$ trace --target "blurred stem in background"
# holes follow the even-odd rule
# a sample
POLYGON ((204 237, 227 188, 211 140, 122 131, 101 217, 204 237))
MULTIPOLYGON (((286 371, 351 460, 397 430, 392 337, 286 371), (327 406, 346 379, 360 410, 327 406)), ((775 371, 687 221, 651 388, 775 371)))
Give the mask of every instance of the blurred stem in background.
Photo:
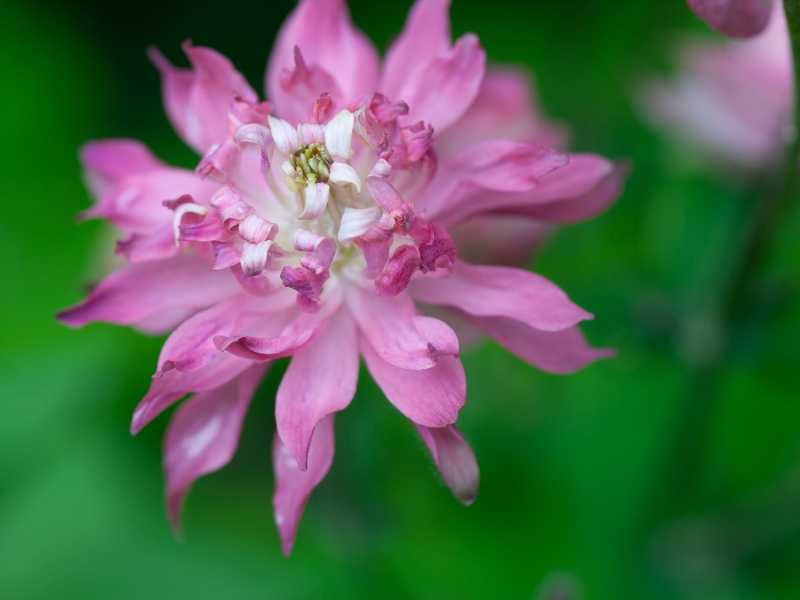
MULTIPOLYGON (((686 392, 676 421, 675 435, 666 453, 663 469, 656 473, 650 496, 646 498, 647 511, 640 530, 645 544, 650 544, 649 535, 674 519, 696 510, 703 479, 708 440, 721 391, 720 380, 727 361, 731 359, 732 339, 754 305, 759 277, 773 238, 800 187, 800 137, 796 128, 800 120, 800 96, 796 89, 800 76, 800 0, 785 0, 784 4, 791 40, 795 86, 793 123, 786 135, 786 149, 780 160, 765 167, 755 179, 751 189, 740 198, 736 229, 728 239, 730 260, 721 263, 719 272, 695 297, 703 299, 685 315, 678 332, 687 370, 686 392)), ((785 501, 775 499, 775 494, 765 495, 765 501, 748 503, 747 510, 727 510, 714 517, 702 521, 702 527, 691 527, 694 533, 707 532, 706 540, 723 540, 737 537, 736 532, 756 530, 765 522, 780 521, 781 527, 764 528, 783 538, 788 535, 787 526, 796 531, 800 530, 800 520, 793 519, 786 523, 775 512, 775 505, 800 504, 800 486, 795 476, 790 484, 777 486, 785 501)), ((679 539, 685 538, 687 550, 697 543, 696 536, 674 536, 667 531, 667 538, 681 546, 679 539)), ((731 554, 749 556, 749 552, 714 546, 720 560, 731 554)), ((760 538, 753 550, 771 545, 760 538)))

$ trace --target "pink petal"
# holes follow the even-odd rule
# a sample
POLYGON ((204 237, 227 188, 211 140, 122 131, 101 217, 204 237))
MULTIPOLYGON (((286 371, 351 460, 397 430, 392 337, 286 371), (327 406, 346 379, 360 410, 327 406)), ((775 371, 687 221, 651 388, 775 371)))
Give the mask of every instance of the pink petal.
POLYGON ((524 71, 508 68, 487 70, 478 96, 456 125, 450 128, 437 139, 436 149, 438 157, 445 161, 463 148, 485 140, 499 139, 559 148, 564 145, 566 133, 559 125, 545 121, 541 115, 531 79, 524 71))
POLYGON ((301 470, 306 470, 310 440, 317 424, 324 418, 333 413, 344 409, 350 402, 355 392, 358 373, 358 344, 355 325, 346 310, 342 310, 332 317, 314 340, 295 353, 279 387, 275 404, 277 429, 281 440, 295 458, 301 470))
POLYGON ((433 367, 423 370, 407 370, 386 362, 376 351, 365 336, 361 336, 361 351, 369 371, 390 402, 405 416, 416 424, 435 428, 448 426, 455 422, 466 398, 466 380, 464 370, 460 360, 453 356, 441 356, 433 367))
POLYGON ((291 293, 279 288, 266 296, 253 296, 240 293, 207 309, 196 314, 184 322, 169 336, 162 349, 159 357, 158 368, 160 372, 176 369, 182 371, 191 371, 204 367, 219 351, 214 341, 217 336, 277 334, 294 313, 286 312, 295 303, 291 293))
POLYGON ((292 68, 285 68, 282 74, 280 84, 283 94, 280 110, 281 116, 291 122, 297 123, 310 120, 316 102, 325 94, 330 98, 333 104, 339 104, 343 102, 342 94, 334 77, 327 71, 316 64, 308 66, 299 47, 295 45, 294 52, 294 64, 292 68))
POLYGON ((440 165, 436 175, 417 203, 417 210, 429 220, 442 219, 449 223, 454 223, 472 214, 493 210, 491 200, 495 198, 503 199, 506 195, 534 190, 547 175, 564 169, 569 162, 569 156, 545 147, 499 140, 489 140, 467 147, 456 156, 440 165))
POLYGON ((611 206, 621 195, 629 169, 626 164, 613 165, 611 170, 604 175, 593 176, 588 168, 582 175, 588 179, 593 180, 590 187, 585 193, 571 196, 581 188, 577 186, 569 190, 565 190, 560 194, 555 193, 556 188, 569 188, 568 178, 571 172, 579 171, 582 164, 596 163, 599 173, 605 170, 604 159, 588 156, 573 156, 572 169, 568 166, 561 175, 561 182, 553 173, 551 186, 551 178, 545 177, 539 190, 535 191, 531 196, 551 194, 550 198, 563 193, 563 197, 544 203, 533 203, 526 207, 510 205, 497 210, 494 214, 502 214, 526 216, 540 222, 566 224, 581 222, 599 215, 611 206))
POLYGON ((472 319, 475 324, 502 345, 523 360, 547 372, 559 374, 575 373, 598 359, 615 356, 615 351, 608 349, 596 349, 589 346, 578 328, 572 328, 554 332, 543 331, 528 327, 514 320, 500 317, 492 318, 476 318, 472 319))
POLYGON ((87 173, 89 185, 93 194, 101 197, 109 188, 126 176, 162 169, 164 165, 156 158, 144 144, 136 140, 124 139, 107 139, 87 143, 80 151, 81 162, 87 173))
POLYGON ((332 464, 335 446, 333 426, 333 416, 329 415, 318 423, 313 434, 308 454, 307 470, 301 470, 289 449, 281 443, 280 438, 276 433, 273 444, 273 466, 275 477, 275 490, 273 500, 275 521, 280 535, 284 554, 289 555, 293 547, 299 522, 310 494, 327 474, 332 464))
POLYGON ((388 50, 384 63, 380 87, 388 96, 399 100, 403 99, 401 93, 410 75, 450 51, 450 33, 449 14, 450 0, 417 0, 409 14, 403 31, 388 50))
POLYGON ((383 360, 400 369, 419 370, 431 369, 436 366, 437 362, 448 356, 458 355, 458 340, 453 331, 441 321, 417 316, 413 302, 406 293, 391 297, 382 297, 368 291, 353 289, 347 296, 348 305, 361 331, 374 350, 383 360), (431 321, 436 321, 437 325, 433 325, 431 321))
POLYGON ((344 0, 302 0, 283 25, 272 53, 266 75, 267 96, 273 103, 278 114, 288 119, 295 109, 294 101, 283 85, 284 70, 293 68, 295 64, 295 46, 299 47, 306 65, 311 69, 317 67, 333 77, 343 97, 343 104, 348 105, 375 90, 378 70, 378 55, 368 39, 352 25, 344 0))
POLYGON ((480 46, 478 38, 471 34, 466 34, 458 40, 451 50, 408 77, 404 86, 392 97, 406 102, 411 110, 406 120, 411 122, 422 121, 432 126, 436 134, 440 134, 462 117, 477 96, 482 82, 485 68, 485 53, 480 46))
POLYGON ((716 30, 734 37, 751 37, 763 31, 769 22, 773 4, 772 0, 687 0, 692 10, 716 30))
POLYGON ((177 400, 192 392, 204 392, 220 387, 236 377, 253 365, 252 361, 242 359, 227 353, 217 352, 206 363, 202 369, 191 371, 182 371, 175 369, 157 373, 154 377, 147 393, 134 410, 130 428, 132 434, 136 434, 177 400))
POLYGON ((431 453, 432 457, 444 480, 455 496, 466 505, 471 505, 476 498, 479 484, 479 469, 474 453, 459 431, 453 425, 441 428, 432 428, 416 425, 416 429, 431 453))
POLYGON ((414 298, 420 301, 436 305, 447 305, 477 316, 500 316, 509 317, 536 329, 547 331, 558 331, 569 328, 583 320, 593 318, 590 314, 572 303, 563 291, 543 277, 527 271, 510 267, 488 266, 477 266, 457 261, 454 269, 450 275, 442 278, 422 277, 412 282, 411 291, 414 298))
POLYGON ((81 160, 86 171, 90 189, 97 201, 93 207, 83 213, 83 218, 105 218, 124 230, 139 233, 150 233, 160 225, 171 222, 172 212, 163 205, 164 201, 188 194, 201 201, 209 199, 218 186, 202 180, 191 171, 164 166, 142 144, 128 140, 105 140, 88 143, 81 151, 81 160))
POLYGON ((179 248, 175 241, 174 231, 171 224, 163 224, 151 234, 134 234, 117 242, 116 252, 124 257, 130 262, 144 262, 167 259, 178 253, 179 248))
POLYGON ((263 361, 290 356, 310 342, 322 329, 326 322, 341 304, 341 297, 333 294, 316 313, 291 311, 282 319, 273 318, 269 331, 262 335, 228 336, 218 336, 213 341, 219 350, 250 360, 263 361))
POLYGON ((183 140, 201 155, 205 155, 213 144, 221 143, 230 135, 228 115, 236 98, 241 98, 248 102, 254 103, 258 101, 258 97, 243 77, 224 56, 212 49, 193 45, 186 41, 182 47, 192 65, 191 69, 175 68, 155 47, 149 50, 150 58, 161 73, 164 102, 168 117, 183 140))
POLYGON ((167 507, 172 526, 176 531, 180 530, 180 514, 185 496, 192 484, 200 477, 220 469, 231 460, 238 444, 242 423, 252 396, 263 375, 265 367, 259 366, 249 369, 237 378, 216 389, 196 395, 189 399, 174 413, 164 439, 163 450, 167 492, 167 507))
POLYGON ((185 255, 161 261, 132 264, 115 271, 99 284, 83 302, 58 314, 59 320, 69 326, 78 327, 93 321, 100 321, 126 325, 132 325, 156 315, 161 312, 177 309, 196 309, 213 304, 226 297, 233 295, 238 289, 235 279, 228 272, 211 270, 204 261, 193 255, 185 255))

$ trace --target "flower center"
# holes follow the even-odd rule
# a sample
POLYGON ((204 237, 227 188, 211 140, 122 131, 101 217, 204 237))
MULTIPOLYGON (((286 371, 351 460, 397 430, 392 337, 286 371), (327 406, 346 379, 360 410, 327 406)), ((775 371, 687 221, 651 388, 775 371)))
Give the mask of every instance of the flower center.
POLYGON ((293 176, 294 182, 301 186, 323 182, 327 182, 330 176, 330 168, 333 162, 333 159, 324 145, 320 143, 312 143, 302 147, 291 154, 289 161, 294 171, 293 176))

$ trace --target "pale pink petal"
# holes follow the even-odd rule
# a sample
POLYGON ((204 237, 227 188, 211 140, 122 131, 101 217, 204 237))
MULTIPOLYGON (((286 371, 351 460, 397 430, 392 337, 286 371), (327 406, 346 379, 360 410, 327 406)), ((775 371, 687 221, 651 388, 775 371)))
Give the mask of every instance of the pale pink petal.
POLYGON ((274 117, 270 115, 268 119, 269 126, 272 138, 277 148, 284 154, 290 154, 299 148, 299 137, 295 128, 285 120, 274 117))
POLYGON ((414 305, 409 296, 405 294, 389 297, 377 296, 373 291, 353 289, 347 296, 347 302, 360 330, 379 356, 384 360, 400 369, 421 370, 434 368, 438 361, 448 356, 458 355, 458 341, 453 331, 444 323, 438 322, 441 326, 437 327, 431 326, 431 319, 417 316, 414 305))
POLYGON ((369 40, 352 25, 344 0, 302 0, 281 28, 270 59, 266 75, 267 96, 275 106, 277 114, 286 117, 293 111, 292 99, 282 84, 283 72, 294 67, 294 47, 299 47, 309 68, 319 67, 333 77, 343 97, 344 104, 349 105, 375 90, 378 70, 378 55, 369 40))
POLYGON ((191 371, 182 371, 175 369, 160 372, 155 375, 147 393, 134 410, 130 428, 132 434, 136 434, 180 398, 192 392, 203 392, 217 388, 233 379, 255 364, 252 361, 240 358, 227 353, 217 352, 205 363, 204 368, 191 371))
POLYGON ((423 121, 433 127, 435 135, 439 135, 461 118, 477 96, 483 79, 485 67, 485 53, 475 35, 467 34, 457 40, 452 49, 419 70, 409 77, 402 89, 391 97, 407 102, 410 109, 407 122, 423 121))
POLYGON ((426 217, 448 225, 454 225, 473 216, 492 213, 501 214, 519 214, 556 222, 570 222, 585 218, 603 210, 617 197, 626 169, 596 155, 577 155, 545 154, 541 160, 545 161, 538 177, 532 176, 527 183, 524 174, 525 158, 517 164, 519 177, 501 182, 502 168, 486 170, 493 175, 482 179, 477 176, 465 179, 466 185, 460 185, 448 176, 438 177, 425 193, 422 205, 426 217))
POLYGON ((699 16, 715 29, 730 36, 741 37, 751 37, 763 31, 768 24, 773 4, 772 0, 688 0, 688 4, 695 12, 699 16))
POLYGON ((382 213, 379 207, 357 208, 345 207, 340 224, 338 235, 340 241, 345 242, 362 235, 367 232, 374 223, 378 221, 382 213))
POLYGON ((390 402, 405 416, 416 424, 428 427, 445 427, 455 422, 466 398, 466 380, 464 370, 459 358, 452 356, 441 356, 433 367, 422 370, 410 370, 398 367, 385 361, 372 346, 365 336, 361 338, 361 351, 369 371, 390 402))
POLYGON ((330 186, 326 183, 316 183, 307 185, 303 190, 304 202, 304 207, 298 218, 305 220, 315 220, 325 211, 330 197, 330 186))
POLYGON ((107 139, 90 142, 81 148, 80 155, 81 162, 86 173, 89 186, 93 196, 102 197, 114 185, 124 177, 165 168, 164 164, 156 158, 144 144, 136 140, 126 139, 107 139))
POLYGON ((491 206, 484 208, 484 197, 491 196, 492 192, 513 193, 532 191, 547 174, 563 169, 569 162, 569 156, 545 147, 500 140, 489 140, 464 148, 458 155, 441 164, 433 180, 416 202, 417 210, 427 218, 433 220, 446 216, 451 223, 457 220, 452 214, 469 214, 491 210, 491 206))
POLYGON ((313 434, 308 454, 308 463, 306 471, 300 469, 290 450, 281 443, 280 437, 276 434, 273 443, 273 466, 275 478, 275 490, 273 498, 274 516, 279 533, 284 554, 289 555, 293 547, 300 519, 305 508, 309 496, 326 475, 332 465, 335 445, 332 414, 318 422, 313 434))
POLYGON ((192 316, 175 329, 164 344, 159 357, 158 366, 159 372, 165 372, 172 369, 183 371, 191 371, 202 367, 210 361, 219 351, 214 342, 217 336, 277 334, 292 315, 286 311, 293 306, 294 300, 291 293, 281 287, 277 289, 268 295, 258 297, 240 293, 192 316))
POLYGON ((174 529, 180 531, 180 515, 184 499, 190 487, 198 478, 222 468, 231 460, 238 444, 242 423, 251 399, 266 369, 262 366, 256 366, 246 371, 237 378, 216 389, 195 395, 182 404, 172 417, 164 439, 163 450, 168 513, 174 529))
POLYGON ((310 439, 317 424, 326 416, 344 409, 350 402, 355 392, 358 373, 358 342, 354 323, 346 310, 342 310, 332 317, 315 339, 295 353, 278 389, 275 407, 278 433, 284 445, 291 451, 301 470, 306 470, 310 439))
POLYGON ((560 148, 564 146, 566 133, 561 126, 544 120, 535 96, 531 79, 524 71, 510 68, 489 68, 486 73, 478 96, 456 125, 437 138, 436 151, 440 160, 446 160, 465 147, 486 140, 497 139, 536 144, 548 147, 560 148))
MULTIPOLYGON (((611 169, 604 175, 590 176, 588 169, 584 174, 593 179, 593 183, 589 189, 582 194, 574 195, 580 188, 580 186, 571 189, 566 185, 570 170, 565 169, 561 182, 553 175, 551 188, 549 178, 545 177, 540 190, 535 190, 531 196, 546 197, 563 196, 546 203, 535 202, 526 206, 519 205, 515 202, 496 210, 494 214, 503 214, 525 216, 540 222, 556 224, 568 224, 581 222, 601 214, 613 204, 621 195, 629 170, 627 164, 614 164, 611 169), (560 187, 564 190, 560 194, 554 191, 560 187)), ((573 169, 578 170, 580 162, 594 162, 596 158, 584 157, 575 157, 573 169)), ((598 172, 605 171, 604 159, 600 159, 597 163, 598 172)))
POLYGON ((130 262, 143 262, 167 259, 178 253, 179 248, 176 243, 173 228, 169 223, 161 226, 152 233, 146 234, 133 234, 128 237, 117 242, 116 252, 124 257, 130 262))
POLYGON ((294 46, 294 63, 293 68, 285 68, 281 75, 280 85, 283 93, 280 100, 280 113, 282 117, 293 123, 298 123, 312 119, 315 105, 323 95, 330 100, 332 105, 340 105, 343 101, 342 93, 333 75, 317 64, 307 65, 300 47, 294 46))
POLYGON ((421 277, 411 283, 411 294, 417 300, 436 305, 447 305, 476 316, 500 316, 512 318, 534 328, 545 331, 557 331, 569 328, 583 320, 590 319, 591 315, 571 302, 565 293, 547 279, 525 270, 510 267, 492 266, 477 266, 457 261, 451 274, 443 278, 421 277))
POLYGON ((344 110, 336 115, 325 127, 324 135, 325 137, 325 145, 331 155, 335 158, 346 160, 350 159, 351 153, 352 136, 354 125, 354 115, 350 111, 344 110))
POLYGON ((133 264, 114 272, 99 284, 83 302, 58 314, 60 321, 70 326, 78 327, 94 321, 100 321, 126 325, 135 324, 161 312, 172 309, 196 309, 213 304, 237 292, 238 286, 229 272, 212 270, 204 261, 195 256, 185 255, 162 261, 133 264))
POLYGON ((331 165, 329 181, 332 184, 342 187, 351 188, 357 194, 361 192, 361 180, 356 170, 349 164, 337 161, 331 165))
POLYGON ((409 13, 404 29, 388 50, 384 63, 381 80, 380 89, 392 98, 401 99, 401 92, 408 79, 417 70, 446 54, 450 49, 450 29, 449 16, 450 0, 417 0, 409 13))
POLYGON ((264 361, 292 355, 312 340, 324 326, 326 322, 341 304, 341 297, 337 292, 329 296, 318 311, 312 313, 292 311, 283 319, 272 318, 272 326, 267 333, 259 335, 238 335, 228 336, 222 335, 215 338, 214 342, 218 349, 249 360, 264 361))
POLYGON ((471 505, 476 498, 479 484, 479 469, 474 453, 459 431, 453 426, 438 428, 432 428, 416 425, 416 429, 428 448, 436 465, 440 472, 444 481, 458 499, 466 505, 471 505))
POLYGON ((152 47, 149 52, 151 59, 161 73, 164 103, 171 122, 184 141, 203 156, 213 144, 221 143, 230 135, 228 115, 235 98, 241 98, 248 102, 257 102, 257 96, 244 78, 223 55, 209 48, 193 46, 188 41, 181 46, 192 65, 191 69, 176 68, 159 52, 152 47))
POLYGON ((599 359, 615 356, 615 351, 608 349, 596 349, 589 346, 579 328, 572 328, 554 332, 543 331, 526 326, 517 321, 501 317, 490 317, 488 318, 473 318, 472 321, 487 334, 521 359, 547 372, 559 374, 573 373, 599 359))
POLYGON ((81 216, 85 218, 105 218, 124 230, 136 233, 150 233, 164 223, 171 222, 174 213, 163 205, 164 200, 172 200, 184 195, 190 195, 199 200, 208 200, 218 186, 202 180, 191 171, 164 166, 143 144, 128 140, 104 140, 88 143, 81 151, 81 161, 86 172, 89 187, 98 202, 81 216))

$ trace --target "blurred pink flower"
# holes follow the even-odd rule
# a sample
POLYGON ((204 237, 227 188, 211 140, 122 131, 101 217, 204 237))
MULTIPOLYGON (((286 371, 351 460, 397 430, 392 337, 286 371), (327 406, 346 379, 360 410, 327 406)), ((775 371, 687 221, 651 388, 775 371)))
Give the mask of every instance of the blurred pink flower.
MULTIPOLYGON (((131 429, 136 433, 185 394, 194 394, 175 411, 164 444, 169 516, 177 528, 183 498, 194 480, 227 464, 235 450, 245 412, 264 369, 276 358, 293 357, 277 393, 273 458, 276 481, 274 510, 285 553, 290 551, 307 497, 330 469, 334 451, 333 415, 347 406, 355 393, 360 355, 391 403, 414 424, 447 485, 465 504, 474 501, 479 471, 472 451, 454 425, 465 401, 466 385, 456 334, 444 321, 419 313, 414 302, 446 306, 532 364, 553 373, 571 373, 610 352, 589 347, 576 326, 590 316, 547 279, 517 268, 469 264, 460 260, 448 229, 471 221, 481 224, 467 243, 492 254, 492 234, 513 222, 514 235, 535 235, 542 223, 570 223, 596 215, 617 197, 621 183, 620 169, 603 157, 557 151, 562 134, 533 113, 527 79, 513 71, 485 70, 483 49, 470 33, 451 43, 447 0, 418 0, 382 65, 370 42, 352 24, 343 0, 303 0, 283 25, 266 73, 267 106, 225 57, 210 49, 184 44, 192 69, 175 68, 155 50, 150 53, 162 76, 166 111, 177 132, 203 157, 194 173, 162 164, 138 141, 112 140, 90 143, 81 154, 97 202, 86 216, 106 218, 126 234, 117 249, 130 263, 101 282, 83 303, 60 314, 61 321, 77 327, 96 320, 128 325, 152 332, 169 331, 150 390, 134 412, 131 429)), ((517 240, 512 255, 527 248, 517 240)))
POLYGON ((794 92, 790 50, 785 18, 780 1, 766 32, 750 40, 717 42, 696 39, 681 47, 679 60, 681 68, 674 82, 652 82, 644 88, 641 104, 645 113, 654 123, 681 136, 715 158, 750 168, 756 168, 772 158, 783 146, 789 126, 794 92))
POLYGON ((689 5, 696 14, 717 30, 728 35, 736 37, 750 37, 761 33, 766 27, 769 20, 773 3, 772 0, 687 0, 689 5))

